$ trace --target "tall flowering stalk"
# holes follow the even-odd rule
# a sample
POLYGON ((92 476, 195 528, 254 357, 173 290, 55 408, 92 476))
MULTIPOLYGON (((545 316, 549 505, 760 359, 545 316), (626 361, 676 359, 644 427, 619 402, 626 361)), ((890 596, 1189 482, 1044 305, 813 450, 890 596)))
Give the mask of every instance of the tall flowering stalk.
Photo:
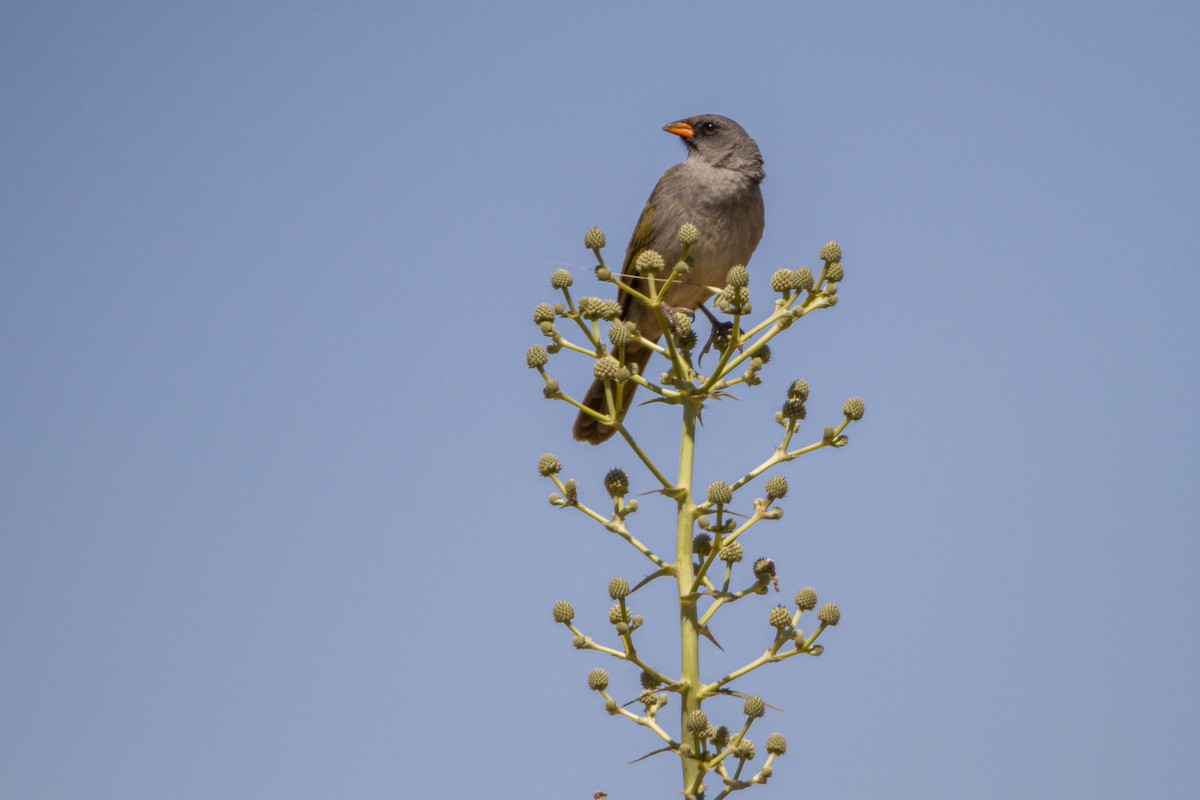
POLYGON ((759 696, 739 691, 742 679, 761 667, 802 655, 819 656, 824 648, 817 640, 841 619, 836 603, 820 605, 814 588, 801 588, 791 606, 777 605, 765 615, 770 631, 766 651, 727 674, 706 681, 701 674, 700 638, 714 639, 709 626, 721 608, 779 589, 774 561, 764 557, 751 564, 751 574, 735 584, 735 569, 744 559, 742 539, 762 522, 781 520, 788 485, 784 474, 774 474, 763 483, 763 497, 746 499, 748 487, 767 472, 809 453, 847 445, 846 428, 863 417, 865 404, 857 397, 845 402, 839 423, 825 428, 818 440, 798 446, 794 442, 807 415, 809 385, 802 379, 791 383, 776 419, 782 429, 780 441, 763 461, 730 481, 715 481, 698 499, 693 480, 698 421, 706 400, 724 396, 737 385, 757 386, 771 357, 769 343, 813 311, 835 307, 844 273, 841 245, 831 241, 820 250, 820 275, 807 268, 776 270, 769 283, 777 297, 767 318, 753 323, 748 271, 740 264, 729 269, 725 287, 713 287, 716 308, 730 319, 717 324, 699 355, 714 349, 717 362, 709 373, 699 371, 698 340, 691 314, 667 306, 663 301, 673 283, 689 280, 688 252, 703 233, 688 223, 678 231, 684 257, 668 271, 660 254, 644 250, 635 261, 636 276, 614 273, 604 261, 605 234, 593 227, 583 241, 597 258, 596 276, 652 311, 663 334, 661 342, 646 339, 622 316, 618 301, 572 295, 573 275, 560 268, 551 275, 551 286, 562 294, 561 302, 538 304, 532 317, 550 343, 529 348, 526 363, 543 377, 545 398, 566 402, 616 430, 661 493, 677 506, 673 553, 656 550, 666 542, 665 532, 642 534, 630 520, 639 502, 628 498, 631 480, 623 469, 612 469, 603 478, 608 508, 586 504, 575 481, 561 479, 562 464, 555 455, 542 455, 537 470, 556 486, 549 499, 555 508, 576 510, 624 541, 650 563, 650 573, 634 586, 621 576, 609 581, 611 640, 607 645, 582 632, 569 601, 556 602, 552 618, 571 632, 575 648, 600 653, 640 670, 639 711, 632 711, 609 694, 610 677, 604 669, 592 669, 586 683, 603 697, 607 712, 648 729, 663 742, 656 752, 673 752, 682 762, 683 795, 691 800, 718 799, 768 780, 788 745, 782 733, 771 733, 765 741, 766 758, 755 768, 757 749, 747 734, 771 707, 759 696), (675 579, 680 638, 678 670, 650 663, 635 646, 644 618, 631 610, 630 597, 658 579, 675 579), (672 478, 641 446, 622 420, 623 396, 635 385, 659 402, 678 407, 681 421, 678 461, 672 478), (564 391, 548 370, 551 358, 565 351, 593 359, 593 375, 604 382, 607 410, 595 412, 564 391), (663 355, 669 367, 654 381, 625 360, 626 348, 633 343, 663 355), (744 699, 741 717, 730 721, 711 720, 703 705, 709 698, 732 695, 744 699), (680 698, 677 722, 668 722, 662 713, 672 693, 680 698), (558 329, 560 323, 572 331, 573 340, 558 329))

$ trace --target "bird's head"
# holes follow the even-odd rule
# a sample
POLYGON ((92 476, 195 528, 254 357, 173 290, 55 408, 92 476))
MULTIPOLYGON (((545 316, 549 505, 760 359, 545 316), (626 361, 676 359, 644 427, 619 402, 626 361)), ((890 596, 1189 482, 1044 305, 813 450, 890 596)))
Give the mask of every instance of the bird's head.
POLYGON ((760 181, 765 177, 762 156, 755 142, 737 122, 720 115, 706 114, 691 117, 663 126, 665 131, 680 137, 688 147, 688 159, 698 159, 709 165, 734 170, 760 181))

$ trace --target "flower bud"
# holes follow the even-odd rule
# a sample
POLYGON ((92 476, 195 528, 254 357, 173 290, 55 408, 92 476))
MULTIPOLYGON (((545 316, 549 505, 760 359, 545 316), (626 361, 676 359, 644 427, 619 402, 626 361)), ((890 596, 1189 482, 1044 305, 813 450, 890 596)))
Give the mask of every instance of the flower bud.
POLYGON ((604 485, 606 490, 610 496, 615 498, 625 496, 629 489, 629 480, 627 474, 621 468, 615 468, 608 471, 604 477, 604 485))
POLYGON ((608 585, 608 591, 612 599, 617 600, 629 596, 631 589, 630 585, 626 579, 618 576, 613 578, 608 585))
POLYGON ((767 497, 772 500, 782 499, 786 496, 788 489, 788 483, 786 478, 781 475, 776 475, 768 479, 765 486, 767 497))
POLYGON ((606 238, 604 232, 598 227, 592 227, 585 233, 584 240, 584 247, 590 249, 600 249, 606 247, 606 238))
POLYGON ((556 623, 564 624, 570 622, 574 618, 575 612, 571 603, 564 600, 558 600, 553 607, 553 618, 556 623))
POLYGON ((733 500, 733 493, 731 487, 724 481, 715 481, 708 487, 707 494, 708 502, 720 505, 728 504, 733 500))
POLYGON ((816 590, 811 587, 805 587, 798 592, 795 598, 796 605, 802 610, 807 611, 816 607, 818 600, 818 596, 816 590))
POLYGON ((555 455, 547 453, 540 457, 538 463, 538 471, 541 476, 546 477, 561 471, 562 465, 560 461, 555 455))
POLYGON ((601 691, 607 688, 609 684, 609 677, 605 670, 597 668, 591 671, 588 676, 588 687, 594 691, 601 691))
POLYGON ((569 271, 565 269, 559 268, 552 273, 551 278, 551 286, 555 289, 564 289, 570 287, 573 282, 573 277, 569 271))

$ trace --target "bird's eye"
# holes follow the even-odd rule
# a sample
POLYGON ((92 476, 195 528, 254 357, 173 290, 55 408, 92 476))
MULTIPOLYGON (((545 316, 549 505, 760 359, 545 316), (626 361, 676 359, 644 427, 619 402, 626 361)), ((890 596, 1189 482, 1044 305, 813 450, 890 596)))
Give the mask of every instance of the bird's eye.
POLYGON ((709 134, 714 133, 717 129, 717 125, 712 122, 706 122, 701 125, 701 129, 704 133, 709 134))

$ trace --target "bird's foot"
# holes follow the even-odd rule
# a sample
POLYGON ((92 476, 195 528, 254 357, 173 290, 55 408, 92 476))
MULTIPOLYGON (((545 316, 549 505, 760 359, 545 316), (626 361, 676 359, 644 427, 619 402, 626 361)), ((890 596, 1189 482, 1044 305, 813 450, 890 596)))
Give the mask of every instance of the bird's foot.
POLYGON ((715 346, 719 352, 727 346, 733 329, 733 323, 729 321, 719 321, 703 304, 697 307, 709 318, 711 326, 711 332, 697 360, 698 365, 702 360, 703 355, 715 346))

